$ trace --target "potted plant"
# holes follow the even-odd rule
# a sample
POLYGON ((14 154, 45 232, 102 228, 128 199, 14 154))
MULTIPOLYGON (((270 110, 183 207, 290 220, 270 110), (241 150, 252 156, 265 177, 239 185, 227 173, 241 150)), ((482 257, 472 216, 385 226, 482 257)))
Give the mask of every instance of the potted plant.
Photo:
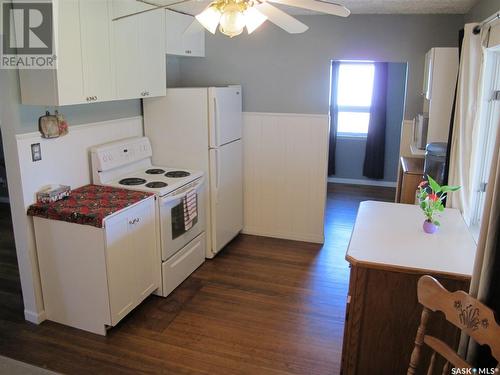
POLYGON ((425 215, 426 219, 423 224, 423 228, 424 232, 431 234, 435 233, 440 225, 440 223, 436 218, 437 215, 444 210, 443 200, 447 197, 447 193, 456 191, 460 189, 460 186, 440 186, 429 174, 427 177, 428 181, 422 181, 417 188, 419 189, 417 195, 420 207, 425 215))

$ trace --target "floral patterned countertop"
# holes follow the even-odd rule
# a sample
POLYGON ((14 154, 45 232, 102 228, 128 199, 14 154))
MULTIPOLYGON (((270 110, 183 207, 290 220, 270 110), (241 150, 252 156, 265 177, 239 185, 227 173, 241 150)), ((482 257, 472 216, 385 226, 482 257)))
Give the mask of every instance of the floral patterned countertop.
POLYGON ((70 196, 61 200, 50 203, 35 203, 28 208, 27 215, 91 226, 99 228, 103 228, 103 220, 107 217, 121 210, 153 195, 149 193, 97 185, 87 185, 71 191, 70 196))

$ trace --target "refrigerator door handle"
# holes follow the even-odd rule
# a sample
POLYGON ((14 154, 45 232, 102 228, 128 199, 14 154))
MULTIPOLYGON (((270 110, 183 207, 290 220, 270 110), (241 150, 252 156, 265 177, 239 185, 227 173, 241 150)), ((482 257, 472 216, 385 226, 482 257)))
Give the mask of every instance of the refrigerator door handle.
POLYGON ((215 96, 213 99, 214 116, 213 133, 214 138, 213 140, 213 144, 215 147, 219 145, 218 132, 219 121, 218 116, 219 115, 218 108, 217 99, 215 96))
POLYGON ((220 154, 219 150, 215 150, 216 156, 216 189, 217 191, 220 185, 220 168, 220 154))

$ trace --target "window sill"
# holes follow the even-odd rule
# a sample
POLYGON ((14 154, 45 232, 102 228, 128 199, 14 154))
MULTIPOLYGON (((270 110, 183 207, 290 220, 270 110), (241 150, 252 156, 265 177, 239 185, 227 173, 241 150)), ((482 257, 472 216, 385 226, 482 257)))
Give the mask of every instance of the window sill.
POLYGON ((342 140, 351 140, 366 141, 367 137, 367 135, 365 134, 356 134, 342 133, 338 133, 337 135, 337 139, 342 140))

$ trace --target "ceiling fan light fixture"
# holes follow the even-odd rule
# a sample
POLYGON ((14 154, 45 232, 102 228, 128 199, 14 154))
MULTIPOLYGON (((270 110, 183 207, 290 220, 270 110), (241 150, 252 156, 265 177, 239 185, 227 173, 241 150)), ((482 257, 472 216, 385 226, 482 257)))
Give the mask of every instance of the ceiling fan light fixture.
POLYGON ((195 16, 198 21, 204 27, 213 34, 215 34, 218 26, 221 19, 222 15, 219 9, 216 6, 212 5, 207 7, 203 12, 195 16))
POLYGON ((224 34, 232 38, 242 33, 246 25, 246 19, 245 14, 240 4, 236 3, 230 3, 225 5, 220 19, 220 31, 224 34))
POLYGON ((264 22, 269 18, 260 12, 254 7, 250 7, 245 11, 244 15, 245 15, 246 26, 248 34, 252 33, 264 23, 264 22))

